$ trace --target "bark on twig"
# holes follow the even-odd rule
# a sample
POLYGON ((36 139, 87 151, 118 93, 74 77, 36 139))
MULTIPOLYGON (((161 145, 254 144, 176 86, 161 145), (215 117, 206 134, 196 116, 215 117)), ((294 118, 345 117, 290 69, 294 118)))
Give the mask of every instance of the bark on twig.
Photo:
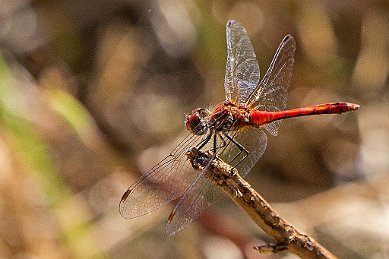
POLYGON ((219 159, 214 159, 209 163, 212 155, 193 148, 188 152, 188 156, 194 168, 201 171, 207 166, 206 175, 213 183, 217 185, 240 207, 248 214, 257 225, 275 241, 275 245, 262 246, 254 248, 261 252, 277 252, 283 250, 288 250, 303 258, 335 258, 337 257, 318 243, 311 237, 295 228, 294 226, 288 223, 278 215, 264 199, 260 194, 259 194, 239 175, 237 170, 219 159))

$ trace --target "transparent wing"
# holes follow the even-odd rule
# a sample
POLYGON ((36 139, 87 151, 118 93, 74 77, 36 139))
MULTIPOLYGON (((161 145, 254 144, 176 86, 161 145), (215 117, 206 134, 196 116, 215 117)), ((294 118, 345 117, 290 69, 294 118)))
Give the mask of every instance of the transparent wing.
POLYGON ((170 236, 181 230, 194 220, 198 219, 201 214, 206 208, 217 200, 220 194, 220 190, 218 190, 218 187, 212 185, 211 181, 205 177, 205 172, 202 172, 198 177, 188 189, 181 197, 179 201, 169 217, 169 220, 166 226, 166 234, 170 236))
MULTIPOLYGON (((198 218, 204 210, 217 200, 220 195, 220 191, 218 187, 213 185, 209 179, 205 176, 207 172, 203 171, 185 192, 170 215, 168 223, 166 226, 166 233, 170 236, 181 230, 187 225, 198 218)), ((241 161, 236 167, 241 175, 244 176, 248 173, 265 151, 267 143, 267 138, 265 133, 261 130, 257 128, 245 127, 234 133, 233 138, 247 149, 249 152, 248 156, 242 161, 244 153, 240 152, 240 151, 235 144, 227 140, 224 144, 220 140, 218 144, 220 152, 219 157, 233 166, 239 161, 241 161)), ((205 150, 209 150, 211 147, 210 143, 205 150)))
POLYGON ((260 75, 260 71, 254 50, 244 27, 234 20, 227 21, 226 29, 227 51, 227 57, 225 79, 224 86, 225 88, 226 100, 230 99, 238 102, 239 104, 245 102, 250 94, 256 87, 258 83, 260 75))
POLYGON ((242 177, 246 176, 259 159, 263 154, 266 148, 267 144, 267 137, 265 133, 261 130, 257 128, 251 127, 244 127, 234 133, 233 136, 234 140, 243 146, 248 151, 248 155, 244 158, 246 154, 245 152, 241 152, 237 145, 229 141, 226 147, 222 151, 219 157, 224 161, 232 166, 236 167, 239 173, 242 177))
MULTIPOLYGON (((246 103, 246 105, 259 110, 270 111, 277 111, 284 110, 286 106, 287 92, 292 73, 296 44, 294 39, 291 35, 287 35, 282 41, 278 48, 274 57, 265 75, 256 89, 251 94, 246 103)), ((282 121, 276 121, 263 126, 273 135, 277 135, 279 126, 282 121)))
POLYGON ((183 194, 191 184, 195 180, 199 173, 193 169, 189 161, 187 160, 186 153, 191 147, 195 146, 201 142, 203 137, 190 134, 164 159, 149 171, 137 182, 130 186, 121 199, 119 206, 119 211, 124 218, 133 218, 148 214, 183 194))

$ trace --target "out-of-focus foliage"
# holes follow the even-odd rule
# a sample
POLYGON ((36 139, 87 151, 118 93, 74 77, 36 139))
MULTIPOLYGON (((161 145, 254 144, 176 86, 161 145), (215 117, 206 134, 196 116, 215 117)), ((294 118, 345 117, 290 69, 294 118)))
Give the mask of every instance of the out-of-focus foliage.
POLYGON ((223 85, 226 53, 225 42, 225 25, 228 19, 236 19, 245 26, 253 43, 263 76, 281 39, 287 34, 294 35, 298 44, 287 108, 333 101, 349 101, 361 104, 359 111, 338 116, 321 116, 288 120, 283 123, 277 138, 269 137, 268 148, 258 164, 247 177, 248 181, 273 204, 279 213, 296 226, 312 235, 332 252, 344 258, 380 258, 389 256, 389 174, 389 76, 389 7, 386 1, 197 1, 193 0, 143 1, 122 0, 76 1, 36 1, 4 0, 0 7, 0 257, 78 258, 97 257, 120 258, 260 258, 251 247, 269 241, 231 201, 224 200, 209 209, 202 218, 171 239, 165 237, 163 231, 169 207, 137 219, 123 220, 116 209, 121 196, 128 186, 166 154, 183 131, 184 114, 198 107, 206 107, 224 100, 223 85))

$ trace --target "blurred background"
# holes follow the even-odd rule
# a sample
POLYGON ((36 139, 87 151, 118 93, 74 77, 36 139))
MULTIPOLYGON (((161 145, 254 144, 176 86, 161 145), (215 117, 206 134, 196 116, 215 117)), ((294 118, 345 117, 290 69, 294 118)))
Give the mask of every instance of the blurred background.
POLYGON ((299 229, 308 233, 340 258, 389 258, 389 79, 389 5, 387 1, 348 0, 344 1, 232 1, 160 0, 150 1, 116 0, 80 1, 0 0, 0 258, 294 258, 292 254, 259 255, 251 248, 270 241, 233 202, 223 197, 198 220, 171 238, 166 238, 163 230, 172 205, 146 216, 130 220, 123 219, 118 212, 118 204, 123 193, 128 187, 157 162, 156 157, 163 157, 184 132, 184 115, 197 107, 208 107, 224 100, 223 84, 226 54, 225 25, 228 19, 236 19, 246 28, 257 55, 263 76, 279 43, 286 34, 292 34, 298 43, 287 108, 344 100, 362 105, 358 111, 341 115, 309 117, 288 120, 283 123, 277 137, 269 136, 267 150, 246 179, 271 203, 280 215, 299 229))

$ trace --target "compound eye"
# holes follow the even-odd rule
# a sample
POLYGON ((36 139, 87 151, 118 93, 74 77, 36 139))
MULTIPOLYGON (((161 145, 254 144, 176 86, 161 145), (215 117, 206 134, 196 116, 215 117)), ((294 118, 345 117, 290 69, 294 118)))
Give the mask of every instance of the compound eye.
POLYGON ((199 114, 194 114, 189 117, 188 122, 189 127, 192 131, 196 129, 196 127, 200 124, 201 120, 199 116, 197 115, 199 114))
POLYGON ((194 133, 194 134, 199 135, 204 134, 204 133, 206 130, 206 123, 202 121, 205 117, 209 115, 209 111, 206 109, 201 108, 194 110, 191 114, 186 117, 186 123, 185 121, 186 127, 186 128, 194 133))

